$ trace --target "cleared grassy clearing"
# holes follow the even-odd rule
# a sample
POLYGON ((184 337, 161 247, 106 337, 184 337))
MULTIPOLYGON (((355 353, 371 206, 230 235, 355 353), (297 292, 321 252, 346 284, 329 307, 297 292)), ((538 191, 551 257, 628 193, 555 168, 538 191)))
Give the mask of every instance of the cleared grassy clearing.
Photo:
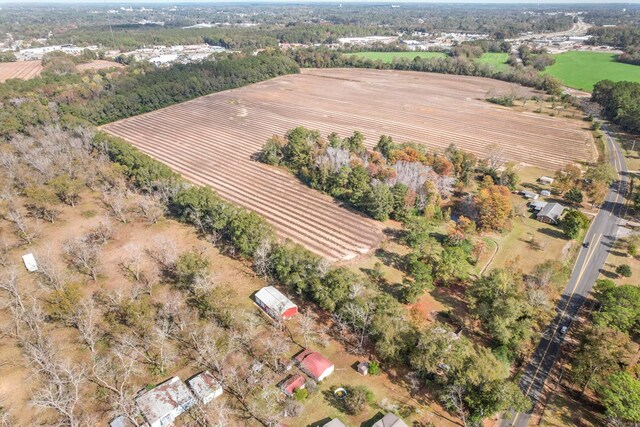
POLYGON ((616 54, 596 52, 580 52, 574 51, 555 55, 555 64, 547 68, 545 72, 559 79, 566 85, 573 88, 588 91, 592 91, 595 84, 600 81, 606 79, 614 81, 627 81, 640 82, 640 66, 621 63, 615 61, 616 54))
POLYGON ((417 57, 424 58, 442 58, 448 56, 442 52, 428 52, 420 51, 418 52, 410 51, 407 52, 361 52, 353 54, 366 59, 376 60, 380 60, 389 63, 396 59, 406 58, 412 60, 417 57))
POLYGON ((503 70, 508 66, 507 62, 509 55, 506 53, 499 52, 497 53, 486 53, 482 55, 482 57, 477 60, 478 62, 485 63, 492 65, 497 69, 503 70))

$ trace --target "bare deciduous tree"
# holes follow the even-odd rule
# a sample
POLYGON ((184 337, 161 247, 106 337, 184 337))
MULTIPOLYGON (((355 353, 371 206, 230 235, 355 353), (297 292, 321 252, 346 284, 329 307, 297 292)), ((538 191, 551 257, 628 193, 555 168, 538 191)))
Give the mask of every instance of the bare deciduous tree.
POLYGON ((164 271, 169 271, 174 268, 178 258, 178 249, 174 240, 165 237, 161 237, 154 243, 152 247, 147 248, 146 252, 153 260, 157 262, 164 271))
POLYGON ((102 198, 103 202, 107 207, 112 215, 119 221, 123 223, 128 223, 128 217, 129 206, 128 195, 128 190, 124 187, 116 186, 107 191, 103 191, 103 196, 102 198))
POLYGON ((269 274, 271 266, 270 259, 271 249, 272 249, 270 240, 266 239, 260 243, 254 254, 254 271, 260 276, 266 276, 269 274))
POLYGON ((161 201, 159 198, 152 196, 142 196, 138 202, 138 206, 143 217, 151 224, 157 223, 159 219, 163 217, 165 209, 165 205, 161 201))
POLYGON ((95 226, 94 226, 86 236, 87 240, 102 245, 106 244, 113 236, 113 226, 109 220, 107 219, 101 221, 95 226))
POLYGON ((97 325, 99 315, 95 307, 93 299, 81 301, 77 309, 72 322, 74 326, 78 331, 81 342, 86 345, 93 355, 96 351, 96 345, 101 338, 102 334, 97 325))
POLYGON ((300 328, 300 332, 303 338, 305 348, 309 347, 310 342, 316 343, 324 347, 327 345, 327 341, 324 329, 318 325, 318 318, 316 314, 308 309, 303 311, 297 316, 298 318, 300 328))
POLYGON ((461 419, 463 423, 464 427, 467 427, 467 419, 468 415, 469 415, 464 402, 466 391, 464 386, 460 385, 453 384, 446 387, 443 397, 445 404, 457 414, 461 419))
POLYGON ((11 203, 10 203, 6 213, 5 218, 12 223, 17 236, 26 244, 31 244, 39 235, 39 231, 26 217, 20 210, 11 203))
POLYGON ((57 266, 53 260, 49 250, 42 254, 35 254, 38 266, 37 274, 39 279, 38 281, 39 285, 50 290, 60 290, 67 282, 69 278, 65 271, 57 266))
POLYGON ((502 167, 506 163, 506 159, 503 148, 497 144, 494 143, 489 145, 487 149, 487 158, 486 156, 487 166, 492 170, 497 170, 502 167))
POLYGON ((68 262, 81 273, 89 275, 96 282, 99 272, 99 259, 100 251, 96 242, 86 238, 72 239, 64 241, 63 250, 68 262))

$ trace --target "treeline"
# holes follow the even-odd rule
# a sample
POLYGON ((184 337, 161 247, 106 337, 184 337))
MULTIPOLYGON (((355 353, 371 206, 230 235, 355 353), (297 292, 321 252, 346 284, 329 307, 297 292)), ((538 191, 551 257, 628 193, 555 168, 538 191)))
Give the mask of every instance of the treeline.
POLYGON ((608 420, 614 425, 637 425, 640 421, 640 379, 638 373, 638 337, 640 333, 640 288, 634 285, 617 285, 611 280, 603 279, 596 282, 593 295, 598 309, 592 312, 593 324, 582 329, 579 336, 580 343, 572 361, 570 374, 572 381, 581 397, 586 398, 588 392, 593 393, 598 402, 604 406, 608 420))
POLYGON ((594 36, 588 43, 595 45, 606 45, 616 47, 624 50, 625 52, 615 58, 617 61, 634 65, 640 65, 640 29, 635 26, 621 26, 619 27, 601 27, 590 29, 589 34, 594 36))
POLYGON ((450 198, 457 175, 462 181, 468 181, 476 160, 474 156, 452 148, 451 156, 459 161, 455 164, 444 155, 427 152, 424 146, 416 144, 395 144, 391 137, 382 135, 374 150, 367 150, 364 146, 364 136, 356 131, 351 137, 341 138, 333 132, 326 140, 318 132, 299 127, 288 131, 284 138, 275 135, 264 144, 260 157, 267 164, 285 166, 311 187, 343 200, 375 219, 384 221, 391 217, 401 220, 409 215, 427 210, 430 216, 441 216, 440 200, 450 198))
POLYGON ((277 47, 279 43, 325 44, 337 42, 339 37, 351 37, 377 35, 394 35, 398 33, 386 28, 368 25, 364 26, 299 23, 293 22, 283 26, 262 25, 253 27, 178 28, 168 28, 160 26, 125 26, 114 28, 113 32, 106 26, 85 27, 69 31, 54 37, 55 43, 75 43, 81 45, 94 45, 118 49, 123 52, 156 45, 208 44, 235 50, 253 50, 262 48, 277 47))
POLYGON ((204 95, 250 84, 286 74, 298 73, 298 66, 284 55, 267 53, 255 56, 233 55, 217 60, 183 65, 177 64, 169 68, 155 69, 140 74, 132 73, 111 82, 99 96, 83 104, 72 104, 63 107, 63 111, 97 124, 102 124, 139 114, 155 110, 204 95))
POLYGON ((625 50, 630 47, 640 46, 640 29, 634 26, 622 26, 620 27, 597 27, 589 29, 589 34, 593 36, 590 40, 588 44, 597 45, 606 45, 620 48, 625 50))
POLYGON ((594 87, 591 99, 601 105, 603 109, 603 116, 631 132, 640 133, 640 83, 630 82, 613 82, 609 80, 604 80, 597 83, 594 87))
MULTIPOLYGON (((504 410, 527 410, 530 404, 513 382, 509 381, 509 362, 498 358, 489 350, 475 347, 469 340, 453 333, 445 324, 439 324, 424 330, 406 320, 406 309, 393 297, 383 292, 366 277, 342 267, 328 267, 322 259, 301 246, 288 242, 281 244, 276 242, 273 228, 260 217, 223 200, 209 188, 187 186, 167 167, 153 160, 118 138, 99 133, 94 140, 95 148, 107 154, 111 160, 121 165, 124 172, 138 188, 152 189, 166 196, 167 203, 174 216, 195 226, 208 240, 217 241, 226 252, 252 261, 256 272, 268 277, 335 316, 337 328, 344 327, 339 335, 351 345, 361 348, 370 340, 379 356, 384 362, 409 366, 415 373, 414 379, 419 388, 429 383, 439 389, 441 402, 458 415, 475 423, 504 410)), ((414 234, 414 243, 418 244, 422 237, 414 234)))
POLYGON ((552 94, 560 94, 562 90, 562 83, 557 79, 546 74, 542 76, 537 69, 530 67, 508 67, 503 70, 497 70, 492 65, 468 59, 463 57, 425 58, 417 57, 413 60, 402 58, 390 63, 362 58, 354 55, 349 56, 341 52, 323 48, 306 48, 287 52, 301 67, 314 67, 323 68, 346 67, 402 70, 485 77, 516 83, 542 90, 552 94))
POLYGON ((51 123, 54 118, 59 118, 62 125, 70 128, 87 123, 98 125, 161 108, 200 96, 265 80, 281 75, 300 72, 297 64, 288 57, 278 52, 264 52, 257 55, 229 54, 212 61, 174 66, 167 68, 157 68, 147 63, 141 63, 122 69, 105 69, 92 73, 90 80, 78 73, 58 71, 75 66, 65 58, 53 57, 54 68, 48 66, 42 76, 28 80, 14 79, 0 85, 0 138, 21 132, 29 127, 51 123))

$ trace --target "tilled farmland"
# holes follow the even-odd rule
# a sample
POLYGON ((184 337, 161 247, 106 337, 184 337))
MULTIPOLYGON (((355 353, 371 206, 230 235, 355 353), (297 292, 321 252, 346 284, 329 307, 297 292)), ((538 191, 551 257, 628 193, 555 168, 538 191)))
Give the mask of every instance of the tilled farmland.
POLYGON ((0 63, 0 83, 2 83, 9 79, 17 78, 27 80, 32 78, 40 74, 43 68, 41 65, 40 61, 22 61, 18 62, 0 63))
POLYGON ((396 142, 416 142, 441 151, 451 143, 483 157, 491 144, 499 144, 508 160, 554 170, 572 161, 590 160, 593 154, 590 135, 579 121, 513 111, 487 103, 484 99, 488 91, 507 91, 513 86, 500 81, 469 77, 407 72, 346 69, 313 70, 203 97, 164 109, 106 125, 103 129, 125 139, 148 154, 170 166, 194 182, 211 186, 225 198, 261 214, 276 227, 281 237, 289 238, 332 260, 348 260, 377 246, 383 237, 380 224, 340 207, 330 198, 308 188, 287 172, 256 162, 255 156, 267 138, 298 126, 319 130, 325 135, 334 131, 345 137, 358 129, 367 137, 366 146, 373 147, 381 134, 391 135, 396 142))

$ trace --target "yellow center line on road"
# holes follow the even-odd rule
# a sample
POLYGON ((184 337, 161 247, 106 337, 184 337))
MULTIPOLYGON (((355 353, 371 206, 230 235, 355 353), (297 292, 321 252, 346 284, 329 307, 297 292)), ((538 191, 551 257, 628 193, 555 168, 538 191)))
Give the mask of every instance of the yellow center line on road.
MULTIPOLYGON (((560 316, 560 320, 564 317, 569 306, 569 303, 572 298, 585 270, 588 265, 591 258, 596 252, 595 248, 596 248, 603 234, 598 234, 598 235, 593 245, 591 245, 587 252, 587 255, 584 262, 577 279, 571 292, 565 308, 560 316)), ((553 340, 557 334, 558 329, 562 326, 560 321, 554 330, 552 335, 549 340, 547 347, 533 376, 530 384, 525 393, 525 395, 528 395, 536 379, 542 364, 547 354, 553 340)))
MULTIPOLYGON (((597 236, 592 246, 588 249, 585 260, 579 273, 578 277, 570 294, 566 305, 560 317, 561 320, 564 317, 569 306, 569 304, 592 257, 596 253, 595 249, 603 236, 600 232, 597 236)), ((530 384, 524 395, 528 395, 539 373, 541 365, 544 360, 562 322, 559 322, 554 331, 551 337, 543 355, 533 376, 530 384)), ((620 154, 616 148, 615 143, 611 137, 607 134, 611 148, 614 153, 613 159, 614 167, 619 177, 620 177, 623 162, 620 158, 620 154)), ((624 202, 624 197, 620 192, 620 188, 618 188, 614 202, 616 205, 618 202, 621 196, 624 202)), ((519 418, 523 414, 517 413, 510 425, 511 427, 515 426, 519 418)), ((609 216, 613 215, 615 204, 610 211, 609 216)))

